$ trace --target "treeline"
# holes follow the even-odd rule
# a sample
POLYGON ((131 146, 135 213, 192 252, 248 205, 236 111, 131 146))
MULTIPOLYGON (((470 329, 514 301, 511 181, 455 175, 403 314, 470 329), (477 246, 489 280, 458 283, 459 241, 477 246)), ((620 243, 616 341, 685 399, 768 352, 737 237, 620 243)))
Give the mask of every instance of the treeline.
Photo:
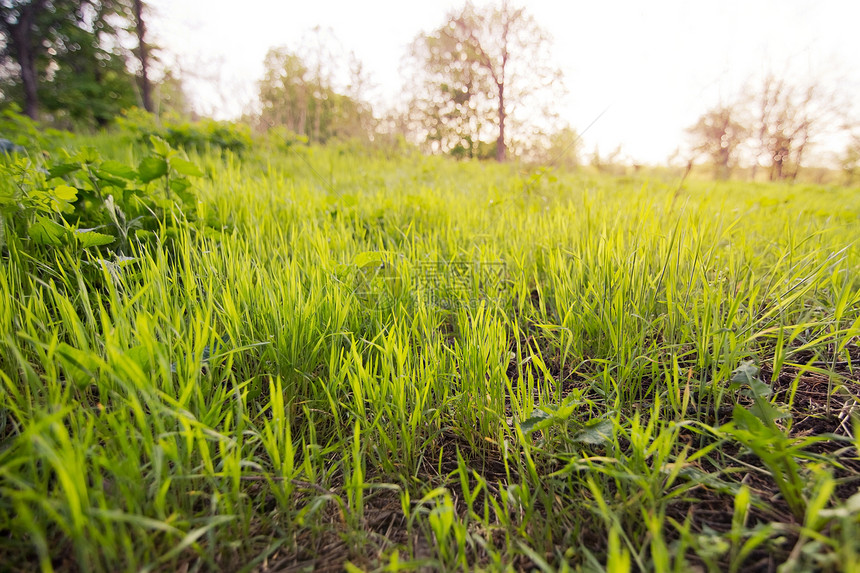
MULTIPOLYGON (((448 13, 438 27, 417 35, 401 61, 403 87, 399 105, 386 110, 373 109, 368 98, 372 82, 356 56, 342 47, 330 32, 317 28, 291 46, 272 48, 264 59, 264 73, 257 86, 256 108, 240 120, 258 131, 275 131, 288 141, 324 144, 333 140, 384 141, 406 141, 429 153, 449 154, 455 157, 505 160, 510 158, 568 167, 579 166, 582 149, 579 134, 552 111, 566 91, 561 70, 552 62, 552 38, 525 10, 503 1, 478 8, 470 2, 448 13)), ((3 104, 18 103, 27 115, 65 127, 84 125, 103 127, 135 105, 160 115, 171 110, 180 118, 189 111, 179 79, 159 65, 159 82, 152 82, 153 47, 146 37, 147 5, 141 0, 8 0, 0 3, 0 85, 3 104)), ((704 160, 718 180, 740 175, 795 180, 817 138, 842 130, 848 143, 838 160, 849 183, 860 177, 860 139, 839 97, 815 84, 798 85, 769 74, 761 84, 745 88, 737 96, 705 112, 688 131, 691 142, 684 161, 690 167, 704 160)), ((596 148, 591 164, 603 170, 621 154, 599 157, 596 148)))
POLYGON ((264 60, 264 75, 258 83, 259 110, 244 117, 245 121, 264 131, 274 128, 283 128, 308 142, 325 143, 334 139, 371 139, 378 129, 379 124, 364 92, 370 82, 360 62, 353 53, 347 53, 329 32, 316 28, 302 39, 300 49, 292 50, 284 46, 270 49, 264 60))
MULTIPOLYGON (((551 64, 549 35, 522 9, 503 4, 478 8, 469 3, 449 13, 440 27, 418 35, 403 58, 403 97, 400 107, 375 111, 367 101, 371 81, 356 56, 343 49, 331 34, 317 28, 295 46, 270 49, 265 59, 265 72, 258 84, 258 108, 241 119, 261 132, 276 128, 297 140, 318 143, 341 139, 409 141, 428 152, 444 153, 463 158, 492 158, 503 160, 513 156, 568 164, 576 163, 577 134, 553 115, 548 104, 565 91, 560 71, 551 64)), ((30 0, 4 3, 0 19, 2 104, 17 103, 29 117, 65 127, 105 126, 134 105, 150 111, 185 111, 181 85, 169 72, 155 85, 151 78, 154 47, 146 39, 146 4, 141 0, 30 0), (153 93, 167 93, 167 105, 153 93)))
POLYGON ((400 106, 380 113, 367 103, 366 92, 371 83, 354 54, 346 52, 333 37, 318 29, 301 41, 297 49, 282 47, 270 50, 266 58, 264 76, 259 83, 259 112, 246 118, 265 129, 281 126, 312 142, 325 142, 333 138, 359 138, 402 137, 429 153, 447 153, 455 157, 504 160, 513 157, 569 165, 577 164, 578 137, 575 131, 554 114, 551 107, 565 92, 562 74, 550 58, 552 44, 548 34, 523 8, 513 7, 506 2, 479 8, 467 2, 462 8, 449 12, 440 27, 416 36, 402 61, 403 90, 400 106))
POLYGON ((838 160, 850 183, 856 179, 860 157, 860 138, 856 132, 852 134, 851 106, 834 87, 829 90, 816 83, 802 84, 769 73, 760 83, 748 85, 732 98, 706 111, 687 131, 692 141, 691 164, 695 159, 704 158, 712 165, 714 178, 725 179, 742 172, 755 180, 763 170, 770 181, 795 180, 808 158, 810 149, 820 136, 846 135, 849 141, 838 160))
POLYGON ((8 0, 0 3, 0 83, 3 104, 16 103, 31 119, 41 119, 66 127, 88 125, 102 127, 113 121, 124 109, 139 106, 151 111, 155 110, 154 91, 160 96, 157 103, 182 109, 181 93, 172 74, 166 72, 157 86, 151 80, 152 50, 147 41, 145 20, 148 10, 143 0, 8 0))

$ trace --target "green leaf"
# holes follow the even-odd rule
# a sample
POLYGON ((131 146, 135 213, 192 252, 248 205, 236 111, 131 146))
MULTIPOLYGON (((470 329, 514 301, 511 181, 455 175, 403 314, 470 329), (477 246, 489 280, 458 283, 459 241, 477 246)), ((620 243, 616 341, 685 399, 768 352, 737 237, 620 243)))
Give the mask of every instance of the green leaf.
POLYGON ((533 410, 532 416, 520 424, 520 427, 524 434, 528 435, 530 433, 547 428, 554 424, 556 420, 551 415, 540 409, 533 410))
POLYGON ((169 145, 166 141, 159 137, 154 135, 150 135, 150 140, 152 144, 154 152, 163 158, 165 158, 170 154, 171 150, 169 145))
POLYGON ((188 189, 192 185, 187 179, 183 178, 175 178, 170 181, 170 186, 171 190, 177 193, 180 193, 188 189))
POLYGON ((127 189, 123 189, 122 192, 121 202, 125 205, 130 205, 132 200, 140 198, 142 194, 141 190, 133 188, 129 188, 127 189))
MULTIPOLYGON (((752 435, 766 440, 770 434, 771 438, 773 430, 769 427, 764 425, 761 418, 755 415, 740 405, 736 405, 733 409, 733 421, 739 430, 750 432, 752 435)), ((733 434, 737 438, 741 438, 736 430, 733 434)))
POLYGON ((165 175, 168 171, 168 164, 163 158, 155 157, 147 157, 140 162, 138 170, 139 176, 142 182, 147 183, 165 175))
POLYGON ((353 265, 359 268, 374 267, 380 267, 384 265, 388 262, 396 260, 396 255, 389 251, 366 251, 357 254, 353 260, 353 265))
POLYGON ((196 209, 196 196, 192 193, 188 191, 183 189, 184 190, 175 190, 176 195, 180 198, 183 205, 189 207, 194 205, 196 209))
POLYGON ((752 384, 753 381, 757 379, 759 369, 755 362, 751 360, 743 362, 732 374, 731 381, 734 384, 752 384))
POLYGON ((95 148, 91 146, 87 146, 82 149, 75 155, 74 159, 81 163, 90 164, 97 163, 101 158, 98 152, 95 148))
MULTIPOLYGON (((544 407, 546 411, 550 413, 555 417, 561 420, 566 420, 583 404, 579 399, 581 396, 571 392, 556 408, 544 407)), ((510 358, 514 359, 515 355, 510 358)))
POLYGON ((199 177, 203 176, 204 174, 196 165, 191 162, 180 157, 175 157, 170 159, 170 165, 174 170, 183 175, 199 177))
POLYGON ((208 519, 207 524, 191 531, 167 552, 158 559, 160 564, 169 561, 178 555, 182 553, 188 548, 194 545, 196 541, 205 535, 212 529, 236 519, 236 515, 218 515, 208 519))
POLYGON ((17 207, 17 203, 21 196, 21 191, 11 184, 11 178, 6 179, 2 179, 2 176, 6 174, 0 171, 0 180, 7 184, 0 184, 0 206, 4 205, 17 207))
POLYGON ((765 382, 760 379, 756 378, 750 384, 750 388, 754 397, 763 398, 770 396, 773 392, 771 386, 765 382))
POLYGON ((126 187, 127 182, 124 178, 117 177, 101 169, 96 169, 92 172, 99 180, 113 186, 123 189, 126 187))
POLYGON ((81 165, 77 163, 68 163, 64 164, 59 164, 52 166, 48 169, 48 179, 64 176, 71 173, 75 172, 81 169, 81 165))
POLYGON ((96 232, 88 229, 78 229, 75 233, 75 237, 83 248, 87 248, 104 245, 112 243, 115 239, 113 236, 96 232))
POLYGON ((117 177, 128 180, 132 180, 136 178, 138 174, 132 167, 118 161, 112 160, 104 161, 100 166, 100 171, 111 175, 117 177))
POLYGON ((165 344, 158 342, 152 342, 149 347, 141 345, 131 348, 126 351, 126 356, 130 358, 139 365, 144 372, 152 372, 156 365, 153 361, 150 353, 152 353, 156 359, 159 355, 168 357, 169 349, 165 344))
POLYGON ((56 352, 60 362, 68 374, 75 382, 78 387, 83 387, 92 382, 100 366, 100 362, 97 357, 90 352, 84 351, 71 346, 66 343, 60 343, 57 348, 56 352))
POLYGON ((174 199, 170 199, 162 197, 157 197, 152 200, 152 204, 162 210, 168 211, 177 204, 174 199))
POLYGON ((757 400, 749 409, 750 413, 766 423, 771 423, 775 420, 787 418, 791 418, 791 414, 779 409, 767 400, 757 400))
POLYGON ((70 203, 75 201, 77 197, 78 190, 76 188, 66 185, 57 185, 53 190, 53 194, 56 199, 66 202, 70 203))
POLYGON ((139 239, 145 241, 154 241, 159 237, 156 233, 152 231, 144 229, 136 229, 134 232, 134 236, 139 239))
POLYGON ((602 445, 610 442, 613 435, 613 423, 609 420, 599 420, 591 423, 580 431, 573 437, 573 441, 594 445, 602 445))
POLYGON ((47 245, 58 246, 62 244, 64 239, 67 235, 67 229, 47 217, 37 216, 36 221, 29 229, 28 233, 34 243, 47 245))
POLYGON ((120 268, 133 264, 139 258, 120 255, 118 255, 113 262, 120 268))

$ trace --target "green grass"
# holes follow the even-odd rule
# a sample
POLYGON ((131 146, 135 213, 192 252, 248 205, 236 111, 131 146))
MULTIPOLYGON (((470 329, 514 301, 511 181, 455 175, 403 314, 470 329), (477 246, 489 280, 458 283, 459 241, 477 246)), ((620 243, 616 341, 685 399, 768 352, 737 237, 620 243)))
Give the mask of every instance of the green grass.
MULTIPOLYGON (((652 181, 548 173, 540 177, 512 165, 457 163, 437 158, 375 155, 334 147, 279 154, 260 149, 245 157, 191 156, 209 175, 198 183, 201 226, 183 226, 169 246, 134 250, 135 261, 119 266, 54 250, 40 258, 4 253, 0 280, 0 570, 86 571, 341 570, 484 570, 742 571, 784 564, 784 571, 860 569, 860 469, 856 423, 860 322, 860 196, 857 189, 730 183, 652 181), (488 288, 480 265, 452 291, 429 283, 438 262, 504 263, 502 288, 488 288)), ((91 142, 122 162, 140 158, 141 150, 105 137, 91 142)))

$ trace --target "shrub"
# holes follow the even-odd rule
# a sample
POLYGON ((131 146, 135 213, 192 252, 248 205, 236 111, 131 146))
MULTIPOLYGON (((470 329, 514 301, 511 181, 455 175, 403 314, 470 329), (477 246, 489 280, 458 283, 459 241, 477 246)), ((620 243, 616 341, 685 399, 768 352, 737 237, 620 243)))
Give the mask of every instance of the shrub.
POLYGON ((43 167, 37 165, 28 157, 13 157, 0 164, 0 248, 24 250, 36 255, 52 249, 72 249, 80 254, 83 250, 103 247, 119 255, 127 254, 132 241, 138 239, 146 241, 172 226, 175 218, 166 216, 177 211, 180 220, 194 219, 196 214, 196 198, 191 191, 190 177, 198 177, 204 174, 162 139, 151 136, 152 154, 134 166, 111 160, 103 160, 95 149, 85 148, 74 154, 66 153, 62 162, 43 167))
POLYGON ((71 137, 70 133, 54 129, 44 129, 35 121, 21 113, 21 108, 13 104, 0 111, 0 137, 9 140, 14 144, 29 150, 45 150, 57 148, 71 137))
POLYGON ((124 112, 122 117, 118 118, 118 124, 140 141, 147 142, 151 136, 159 137, 175 148, 192 149, 203 151, 209 148, 232 151, 240 154, 250 148, 252 141, 250 128, 246 125, 205 119, 192 122, 169 116, 159 121, 154 115, 137 108, 133 108, 124 112))

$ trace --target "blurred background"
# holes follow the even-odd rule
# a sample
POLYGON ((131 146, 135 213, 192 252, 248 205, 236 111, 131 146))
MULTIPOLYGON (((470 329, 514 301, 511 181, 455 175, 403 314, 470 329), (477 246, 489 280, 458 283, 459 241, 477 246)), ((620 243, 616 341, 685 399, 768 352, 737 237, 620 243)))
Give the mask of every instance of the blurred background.
POLYGON ((376 141, 399 137, 429 153, 446 153, 462 158, 511 159, 568 167, 586 165, 601 169, 704 166, 713 176, 780 179, 834 174, 853 181, 858 155, 857 102, 860 85, 860 37, 852 30, 860 15, 860 4, 846 0, 823 3, 805 0, 692 3, 679 0, 586 2, 527 1, 466 3, 451 0, 414 4, 391 0, 295 2, 251 0, 239 4, 225 0, 98 0, 92 1, 31 0, 2 2, 1 106, 16 105, 27 114, 59 127, 106 127, 133 106, 161 115, 243 122, 260 132, 279 127, 314 144, 334 138, 376 141))

